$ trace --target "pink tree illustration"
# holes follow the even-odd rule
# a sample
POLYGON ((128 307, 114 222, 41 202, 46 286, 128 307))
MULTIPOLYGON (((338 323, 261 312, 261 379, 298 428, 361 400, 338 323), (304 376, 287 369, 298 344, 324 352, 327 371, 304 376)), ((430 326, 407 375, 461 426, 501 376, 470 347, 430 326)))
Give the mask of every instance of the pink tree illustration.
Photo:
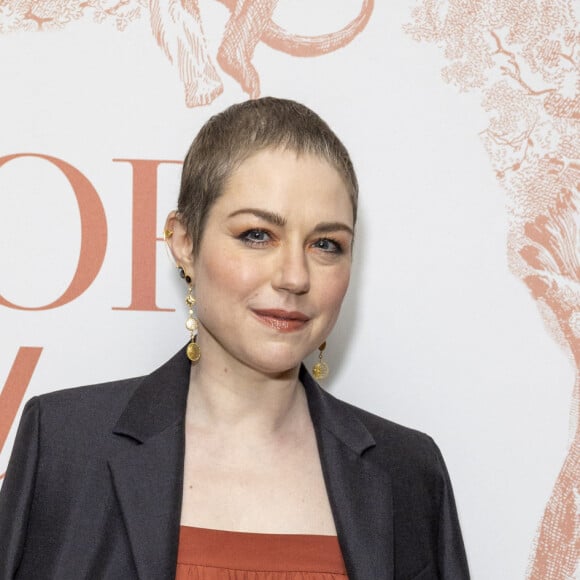
POLYGON ((97 23, 112 22, 120 32, 144 14, 148 15, 154 37, 170 62, 176 66, 185 91, 185 102, 188 107, 207 105, 223 92, 223 85, 218 70, 218 64, 224 72, 234 78, 252 99, 260 96, 260 77, 252 62, 257 44, 264 43, 273 49, 298 57, 314 57, 340 49, 352 41, 366 26, 372 13, 375 0, 362 0, 359 14, 342 29, 317 36, 304 36, 290 33, 279 26, 271 19, 279 0, 219 0, 231 13, 215 60, 208 51, 202 18, 197 0, 0 0, 0 33, 60 29, 72 22, 84 18, 92 18, 97 23))
POLYGON ((568 354, 576 369, 576 380, 572 392, 570 443, 561 469, 539 525, 530 560, 528 575, 529 580, 563 580, 580 577, 580 521, 578 501, 580 497, 580 231, 580 28, 573 0, 491 0, 485 3, 474 0, 422 0, 413 11, 411 22, 404 27, 415 40, 433 43, 443 50, 447 63, 442 72, 443 79, 464 91, 479 91, 489 121, 481 136, 497 178, 506 194, 509 223, 507 252, 510 270, 527 285, 552 336, 568 354))

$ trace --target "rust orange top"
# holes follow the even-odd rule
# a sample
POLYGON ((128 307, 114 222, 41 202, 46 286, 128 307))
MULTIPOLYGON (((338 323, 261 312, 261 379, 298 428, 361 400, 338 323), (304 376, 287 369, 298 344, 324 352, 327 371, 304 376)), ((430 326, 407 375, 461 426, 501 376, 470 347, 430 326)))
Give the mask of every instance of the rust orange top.
POLYGON ((318 535, 270 534, 236 532, 181 526, 180 532, 177 563, 176 580, 348 580, 337 537, 318 535))

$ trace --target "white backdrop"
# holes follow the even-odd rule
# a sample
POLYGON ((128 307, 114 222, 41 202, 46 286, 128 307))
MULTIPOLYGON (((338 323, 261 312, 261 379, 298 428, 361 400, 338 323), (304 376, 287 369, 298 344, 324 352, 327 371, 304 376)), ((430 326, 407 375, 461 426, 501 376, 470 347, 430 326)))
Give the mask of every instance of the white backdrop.
MULTIPOLYGON (((361 183, 361 201, 354 274, 341 319, 327 346, 332 374, 326 385, 334 394, 378 414, 431 434, 442 448, 453 482, 474 580, 509 580, 526 577, 536 531, 567 451, 574 365, 549 335, 527 287, 508 270, 506 200, 479 135, 488 124, 477 93, 463 93, 440 79, 445 56, 434 46, 417 43, 402 27, 411 21, 413 2, 377 2, 365 30, 339 50, 313 58, 297 58, 258 43, 253 61, 261 79, 261 93, 304 101, 330 123, 351 151, 361 183)), ((72 165, 92 184, 103 207, 107 230, 104 262, 87 289, 68 303, 51 309, 25 310, 0 305, 0 401, 0 425, 9 435, 0 441, 0 473, 4 473, 24 399, 51 390, 147 373, 163 362, 187 340, 182 286, 160 242, 156 244, 157 265, 143 261, 148 252, 132 248, 133 238, 148 215, 159 237, 166 213, 175 206, 180 167, 177 163, 160 163, 156 191, 148 178, 136 184, 133 172, 152 171, 153 161, 180 161, 197 130, 211 114, 248 97, 236 81, 219 70, 225 91, 208 105, 187 108, 176 62, 172 66, 152 35, 147 2, 132 2, 130 13, 112 12, 115 2, 91 2, 85 14, 73 12, 58 26, 15 19, 21 3, 8 1, 0 5, 0 158, 17 154, 47 155, 72 165), (148 275, 156 277, 156 305, 173 311, 117 310, 132 303, 132 268, 143 287, 148 275), (21 346, 43 348, 28 383, 25 368, 14 363, 21 346), (133 213, 157 193, 156 206, 133 227, 133 213), (111 10, 101 23, 94 20, 99 5, 111 10)), ((58 300, 72 280, 80 254, 81 224, 74 190, 61 170, 44 158, 25 156, 0 163, 0 297, 22 307, 42 307, 58 300)), ((359 13, 361 2, 352 0, 280 0, 273 16, 278 25, 296 34, 313 35, 339 30, 359 13)), ((209 54, 215 58, 230 11, 221 3, 199 0, 209 54)), ((97 253, 106 236, 98 212, 84 207, 86 243, 97 253)))

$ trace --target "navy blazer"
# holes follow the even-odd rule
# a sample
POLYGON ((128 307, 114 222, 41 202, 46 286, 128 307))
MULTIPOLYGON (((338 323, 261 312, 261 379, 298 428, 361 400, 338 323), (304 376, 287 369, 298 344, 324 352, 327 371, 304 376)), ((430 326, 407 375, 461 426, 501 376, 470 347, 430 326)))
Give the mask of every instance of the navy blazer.
MULTIPOLYGON (((0 493, 0 580, 24 579, 49 580, 111 579, 170 580, 175 576, 182 493, 185 440, 184 423, 190 364, 183 350, 149 376, 51 393, 30 399, 24 410, 6 477, 0 493)), ((451 486, 442 457, 431 437, 403 427, 342 402, 324 392, 302 368, 300 379, 304 385, 315 430, 325 481, 340 544, 350 580, 468 580, 469 574, 451 486)))

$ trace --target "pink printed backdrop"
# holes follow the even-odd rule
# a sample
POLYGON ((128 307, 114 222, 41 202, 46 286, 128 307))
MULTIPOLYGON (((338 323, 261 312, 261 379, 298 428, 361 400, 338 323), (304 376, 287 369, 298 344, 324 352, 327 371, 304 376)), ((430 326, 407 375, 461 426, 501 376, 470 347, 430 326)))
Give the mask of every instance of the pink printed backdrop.
POLYGON ((571 2, 411 2, 394 7, 369 0, 294 0, 220 1, 102 0, 50 2, 6 0, 0 3, 0 71, 2 78, 0 152, 0 223, 4 241, 0 261, 0 474, 5 469, 23 399, 49 390, 148 372, 184 342, 181 287, 160 243, 161 223, 175 201, 181 159, 194 133, 211 114, 250 95, 271 94, 298 99, 318 110, 345 140, 353 155, 361 177, 362 203, 354 278, 342 318, 328 345, 332 376, 326 383, 334 393, 375 412, 433 434, 442 448, 452 475, 474 579, 565 579, 578 577, 578 335, 578 224, 579 142, 578 17, 571 2))

